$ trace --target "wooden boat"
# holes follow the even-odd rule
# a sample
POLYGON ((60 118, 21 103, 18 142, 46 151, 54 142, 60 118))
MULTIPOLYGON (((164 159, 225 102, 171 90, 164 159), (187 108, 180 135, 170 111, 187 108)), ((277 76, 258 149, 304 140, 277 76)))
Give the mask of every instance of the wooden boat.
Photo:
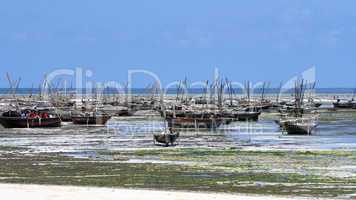
POLYGON ((180 110, 167 110, 163 111, 159 111, 161 112, 161 116, 165 118, 165 119, 168 123, 168 127, 171 128, 175 128, 196 129, 215 129, 219 127, 223 122, 224 124, 224 118, 220 115, 211 112, 191 111, 193 110, 188 111, 180 110))
POLYGON ((333 104, 334 108, 345 109, 356 109, 356 102, 352 101, 343 102, 337 101, 339 102, 334 102, 333 104))
POLYGON ((111 119, 111 116, 107 115, 86 115, 82 116, 72 116, 72 121, 74 124, 89 125, 96 125, 94 124, 100 125, 104 125, 108 122, 107 121, 111 119))
POLYGON ((130 116, 134 115, 135 111, 127 109, 122 109, 124 110, 119 110, 116 114, 116 116, 130 116))
POLYGON ((37 128, 56 127, 60 127, 61 125, 61 120, 58 116, 52 115, 51 115, 47 118, 42 118, 38 117, 34 118, 20 116, 22 115, 17 112, 11 111, 2 114, 0 118, 0 123, 3 127, 8 128, 37 128))
POLYGON ((173 128, 185 128, 204 129, 215 129, 219 127, 224 121, 222 118, 204 118, 184 117, 178 117, 174 118, 168 117, 166 119, 168 123, 168 127, 173 128))
POLYGON ((154 137, 154 142, 159 142, 157 143, 166 144, 164 145, 169 146, 170 143, 173 146, 176 141, 179 137, 179 132, 172 132, 174 133, 168 132, 164 132, 162 133, 155 134, 153 135, 154 137))
POLYGON ((237 112, 236 115, 236 119, 239 121, 258 121, 259 117, 261 113, 259 110, 258 112, 252 111, 247 111, 245 112, 237 112))
POLYGON ((241 110, 239 111, 231 110, 227 110, 225 111, 224 111, 219 114, 218 115, 225 119, 225 124, 227 124, 233 121, 258 121, 259 117, 259 115, 262 113, 259 111, 245 111, 241 110))
POLYGON ((314 118, 295 118, 297 119, 293 119, 281 120, 279 123, 282 129, 288 133, 288 134, 301 135, 309 135, 314 131, 317 126, 317 120, 314 118))
MULTIPOLYGON (((306 87, 304 80, 300 81, 296 81, 295 86, 295 95, 294 93, 295 98, 294 105, 290 105, 292 108, 281 112, 281 118, 278 122, 282 130, 290 134, 307 135, 311 134, 313 130, 317 127, 318 123, 318 114, 314 109, 310 109, 310 104, 305 107, 303 99, 306 87), (311 110, 309 114, 305 115, 305 110, 311 110)), ((309 102, 313 102, 311 99, 309 102)))
POLYGON ((320 108, 322 105, 322 103, 316 103, 318 102, 314 103, 314 107, 316 108, 320 108))

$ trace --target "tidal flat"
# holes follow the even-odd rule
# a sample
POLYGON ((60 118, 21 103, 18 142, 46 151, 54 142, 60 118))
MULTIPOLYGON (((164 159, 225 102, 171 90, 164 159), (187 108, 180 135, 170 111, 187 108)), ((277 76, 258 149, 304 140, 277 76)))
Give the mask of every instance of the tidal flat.
POLYGON ((230 148, 170 148, 115 151, 100 151, 95 156, 88 158, 75 158, 55 153, 16 153, 13 148, 10 153, 6 147, 1 147, 2 152, 0 156, 0 182, 12 183, 71 185, 109 187, 137 188, 175 190, 207 191, 214 192, 245 193, 272 195, 282 195, 324 197, 353 198, 356 187, 356 175, 354 166, 356 165, 356 151, 321 151, 317 152, 287 151, 247 151, 230 148))
POLYGON ((106 127, 80 127, 69 124, 57 129, 0 129, 0 182, 11 183, 90 186, 103 187, 152 189, 186 191, 218 192, 311 197, 327 197, 345 199, 356 198, 356 142, 353 135, 356 131, 353 127, 356 120, 347 113, 338 114, 322 114, 320 124, 316 133, 310 136, 292 136, 284 135, 273 121, 274 114, 265 114, 258 123, 235 122, 212 132, 211 131, 183 132, 177 146, 167 147, 153 145, 152 132, 162 131, 162 121, 158 118, 113 118, 106 127))

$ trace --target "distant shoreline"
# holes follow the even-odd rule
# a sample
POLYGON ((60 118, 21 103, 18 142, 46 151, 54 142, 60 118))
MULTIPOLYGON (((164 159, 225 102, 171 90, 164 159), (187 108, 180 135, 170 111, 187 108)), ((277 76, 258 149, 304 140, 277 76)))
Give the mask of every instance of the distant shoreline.
MULTIPOLYGON (((14 91, 16 94, 21 95, 32 94, 36 95, 41 93, 41 90, 38 88, 19 88, 15 90, 10 89, 12 88, 0 88, 0 95, 10 94, 14 91)), ((355 93, 355 88, 316 88, 314 90, 316 94, 351 94, 355 93)), ((57 92, 70 94, 71 93, 77 93, 81 92, 83 94, 96 93, 96 89, 88 89, 82 88, 84 89, 68 88, 67 89, 61 88, 55 88, 50 90, 57 92)), ((256 88, 253 92, 255 94, 262 94, 263 92, 266 94, 276 94, 280 93, 280 88, 270 88, 264 90, 260 88, 256 88)), ((152 94, 152 88, 134 88, 130 90, 130 94, 152 94)), ((119 90, 111 88, 106 88, 100 91, 105 94, 122 94, 129 92, 124 90, 119 90)), ((203 88, 190 88, 187 90, 189 94, 203 94, 207 91, 203 88)), ((166 94, 177 94, 178 89, 174 88, 169 88, 171 89, 165 90, 166 94)), ((234 88, 234 94, 244 94, 244 91, 240 88, 234 88)), ((295 91, 292 89, 287 90, 283 90, 283 94, 291 94, 295 91)), ((179 92, 182 93, 182 91, 179 92)))

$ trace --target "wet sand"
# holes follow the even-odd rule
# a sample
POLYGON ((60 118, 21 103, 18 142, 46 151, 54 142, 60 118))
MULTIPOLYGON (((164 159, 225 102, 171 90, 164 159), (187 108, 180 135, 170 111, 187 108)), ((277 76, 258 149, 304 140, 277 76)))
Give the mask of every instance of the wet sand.
POLYGON ((130 200, 203 200, 278 200, 289 200, 294 199, 298 200, 315 199, 319 198, 297 198, 269 196, 259 196, 239 194, 210 193, 188 192, 163 191, 155 190, 145 190, 123 189, 102 188, 88 187, 60 186, 27 185, 13 184, 0 184, 0 193, 2 197, 6 197, 15 200, 25 199, 28 200, 73 200, 71 199, 80 200, 115 200, 119 199, 130 200))
MULTIPOLYGON (((259 122, 235 122, 231 124, 222 126, 215 131, 197 130, 199 131, 182 131, 178 147, 231 147, 240 148, 248 150, 350 150, 356 150, 356 129, 354 125, 356 122, 356 114, 350 113, 339 113, 335 114, 323 114, 320 124, 314 134, 310 136, 296 136, 286 135, 281 132, 277 124, 273 120, 275 116, 268 114, 263 114, 259 122)), ((126 118, 114 118, 108 122, 108 126, 79 126, 69 123, 65 123, 61 128, 43 129, 6 129, 0 128, 0 142, 2 146, 20 147, 24 148, 33 153, 45 153, 50 152, 79 154, 83 152, 102 150, 108 151, 126 149, 155 148, 159 148, 153 144, 153 134, 164 130, 163 120, 158 117, 128 117, 126 118)))
MULTIPOLYGON (((164 129, 163 120, 157 116, 144 117, 140 116, 118 118, 114 118, 105 126, 77 126, 67 122, 61 128, 45 129, 0 129, 0 162, 8 164, 1 166, 0 182, 9 183, 47 184, 94 186, 146 189, 205 191, 240 193, 263 195, 286 195, 312 197, 317 196, 324 197, 349 198, 355 195, 356 181, 356 127, 356 115, 352 113, 323 113, 317 130, 312 136, 291 136, 282 134, 274 120, 277 115, 264 113, 258 123, 237 122, 222 126, 215 131, 183 131, 179 140, 179 145, 167 148, 154 145, 152 135, 164 129)), ((246 199, 244 195, 233 196, 225 194, 216 194, 218 199, 239 198, 246 199)), ((198 193, 196 199, 206 198, 206 194, 198 193)), ((103 194, 103 198, 111 199, 110 194, 103 194)), ((251 197, 267 199, 261 196, 251 197)), ((132 191, 122 189, 117 191, 132 191)), ((99 189, 93 188, 93 192, 99 189)))

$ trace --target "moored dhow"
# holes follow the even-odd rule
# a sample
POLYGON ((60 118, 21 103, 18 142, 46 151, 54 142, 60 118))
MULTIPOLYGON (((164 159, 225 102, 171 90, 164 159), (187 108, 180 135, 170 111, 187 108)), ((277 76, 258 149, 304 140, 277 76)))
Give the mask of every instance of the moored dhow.
POLYGON ((281 128, 289 134, 293 135, 310 135, 314 131, 318 124, 317 122, 317 118, 314 116, 310 116, 312 117, 291 118, 283 119, 279 121, 281 128))
POLYGON ((354 101, 354 99, 347 101, 343 101, 339 99, 337 99, 337 101, 333 103, 334 108, 345 109, 356 109, 356 101, 354 101))
POLYGON ((27 111, 20 111, 22 112, 14 111, 8 111, 4 113, 0 116, 0 123, 3 127, 8 128, 37 128, 56 127, 60 127, 61 125, 61 119, 56 115, 52 113, 48 113, 47 111, 25 110, 27 111))
POLYGON ((164 145, 169 146, 170 143, 173 146, 178 138, 179 138, 179 132, 175 131, 174 132, 172 128, 171 127, 167 133, 167 131, 161 132, 163 133, 158 133, 153 135, 154 139, 154 143, 157 143, 155 142, 162 144, 166 144, 164 145))
POLYGON ((212 117, 206 118, 184 117, 174 117, 176 118, 171 117, 167 117, 166 120, 168 124, 168 127, 173 128, 183 128, 206 129, 215 129, 219 127, 223 122, 224 120, 221 118, 216 118, 212 117))
POLYGON ((88 113, 83 113, 75 115, 72 116, 72 120, 73 124, 88 125, 104 125, 108 122, 107 121, 111 119, 111 116, 103 113, 92 112, 90 113, 86 112, 88 113))
POLYGON ((318 124, 318 118, 319 116, 317 112, 312 110, 309 105, 305 106, 303 102, 306 85, 303 80, 301 82, 296 80, 295 87, 295 99, 294 104, 295 104, 289 112, 281 112, 281 119, 277 122, 280 126, 281 129, 291 135, 295 134, 302 135, 310 135, 314 131, 318 124), (307 115, 304 114, 303 110, 311 110, 310 113, 307 115))

